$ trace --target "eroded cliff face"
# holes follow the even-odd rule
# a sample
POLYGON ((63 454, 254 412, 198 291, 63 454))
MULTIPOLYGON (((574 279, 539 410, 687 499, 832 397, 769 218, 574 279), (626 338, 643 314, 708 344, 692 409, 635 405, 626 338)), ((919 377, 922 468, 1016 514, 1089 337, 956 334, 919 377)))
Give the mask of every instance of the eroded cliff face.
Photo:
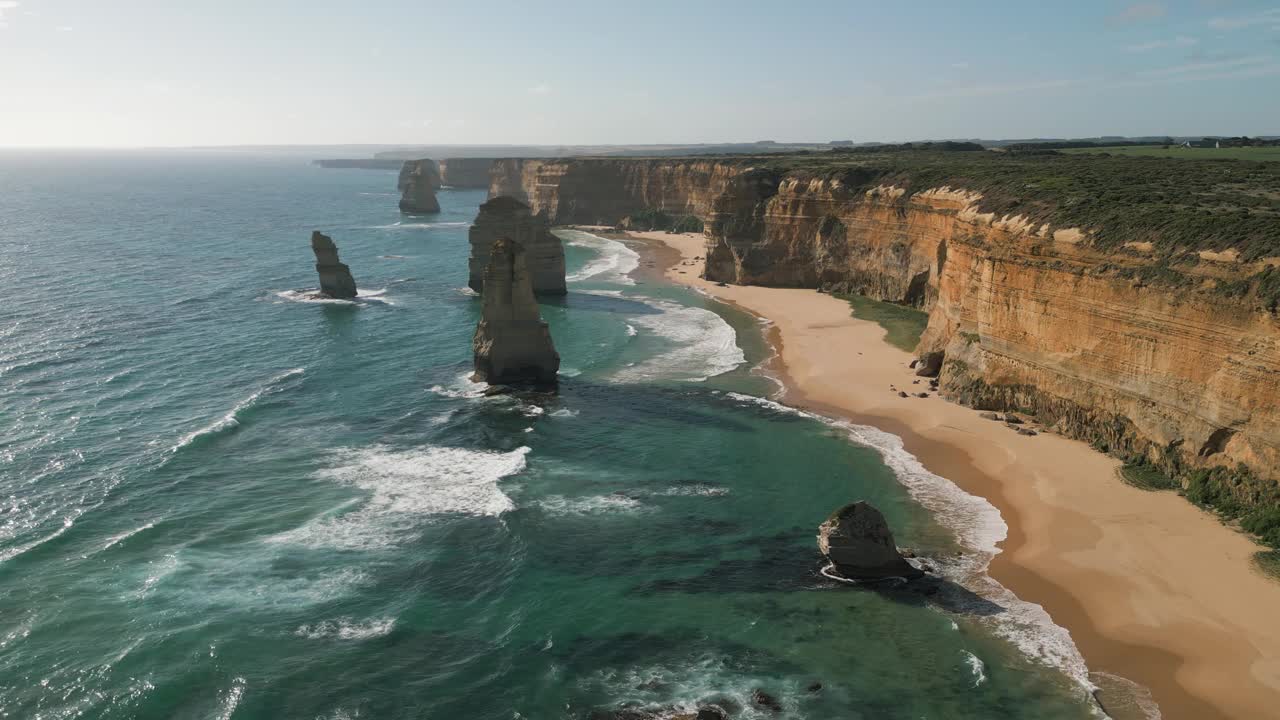
POLYGON ((930 313, 919 352, 945 352, 940 385, 947 396, 982 409, 1030 411, 1044 424, 1129 459, 1143 458, 1184 480, 1195 469, 1245 465, 1250 472, 1234 474, 1224 490, 1246 506, 1280 501, 1280 318, 1254 299, 1212 292, 1215 282, 1247 276, 1257 269, 1231 265, 1231 258, 1206 258, 1191 271, 1203 281, 1197 288, 1177 288, 1135 280, 1129 270, 1153 263, 1146 242, 1108 253, 1092 249, 1087 232, 981 212, 981 194, 954 188, 933 188, 912 193, 896 186, 850 187, 835 179, 783 173, 753 166, 749 160, 503 160, 495 163, 490 194, 516 196, 557 223, 612 224, 641 209, 656 208, 698 215, 707 230, 707 278, 731 283, 823 288, 913 305, 930 313))

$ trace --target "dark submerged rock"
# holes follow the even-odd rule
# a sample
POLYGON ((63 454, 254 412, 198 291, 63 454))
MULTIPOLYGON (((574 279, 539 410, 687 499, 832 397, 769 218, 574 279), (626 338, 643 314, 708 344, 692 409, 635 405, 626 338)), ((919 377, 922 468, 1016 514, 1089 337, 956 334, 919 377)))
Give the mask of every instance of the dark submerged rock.
POLYGON ((897 577, 912 579, 922 577, 924 573, 906 561, 899 552, 887 523, 880 511, 868 503, 860 501, 844 506, 835 512, 819 527, 818 542, 819 548, 843 578, 858 580, 875 580, 897 577))
POLYGON ((351 299, 357 297, 357 289, 348 266, 340 262, 336 246, 330 237, 314 230, 311 237, 311 246, 316 258, 316 269, 319 275, 320 293, 332 298, 351 299))
POLYGON ((763 707, 773 712, 778 713, 782 712, 783 708, 780 702, 773 696, 762 689, 756 688, 752 694, 752 702, 756 705, 763 707))

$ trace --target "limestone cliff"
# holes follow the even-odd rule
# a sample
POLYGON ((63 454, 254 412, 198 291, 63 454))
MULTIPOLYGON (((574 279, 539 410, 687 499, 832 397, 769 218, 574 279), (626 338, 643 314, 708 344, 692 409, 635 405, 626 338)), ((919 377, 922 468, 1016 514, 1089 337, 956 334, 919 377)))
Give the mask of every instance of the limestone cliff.
POLYGON ((450 158, 439 161, 440 173, 442 184, 454 188, 477 188, 488 189, 490 182, 490 169, 494 162, 493 158, 450 158))
POLYGON ((469 287, 477 292, 484 292, 484 275, 489 263, 489 253, 497 239, 506 238, 521 246, 525 251, 528 269, 532 279, 533 291, 538 294, 555 295, 566 295, 566 269, 563 242, 551 232, 545 217, 532 215, 528 206, 513 198, 500 196, 481 205, 475 221, 469 230, 471 252, 469 262, 469 287))
POLYGON ((316 258, 316 269, 319 275, 320 293, 331 298, 349 299, 357 297, 357 288, 347 265, 339 261, 338 249, 330 237, 315 230, 311 237, 311 245, 316 258))
POLYGON ((547 324, 541 320, 525 258, 526 253, 520 245, 504 238, 493 243, 485 275, 485 290, 481 317, 473 338, 474 380, 497 385, 529 385, 544 387, 555 386, 560 359, 554 347, 547 324))
MULTIPOLYGON (((948 397, 985 409, 1028 411, 1066 435, 1083 439, 1128 459, 1144 459, 1186 482, 1200 469, 1247 467, 1223 480, 1221 491, 1245 506, 1280 504, 1280 318, 1252 276, 1279 259, 1265 256, 1246 264, 1231 252, 1152 251, 1160 232, 1115 216, 1102 243, 1092 229, 1056 225, 1046 203, 1002 197, 998 206, 1025 212, 992 212, 996 199, 972 188, 933 184, 940 173, 878 169, 874 177, 858 167, 840 174, 790 171, 776 163, 753 158, 630 160, 576 158, 557 160, 503 160, 495 163, 490 193, 515 195, 555 223, 613 224, 642 208, 697 214, 707 229, 707 278, 734 283, 826 288, 917 306, 930 314, 919 352, 943 352, 941 388, 948 397), (1177 263, 1176 281, 1168 279, 1170 263, 1177 263)), ((1203 226, 1207 233, 1220 230, 1212 214, 1203 226)), ((1267 215, 1244 220, 1265 229, 1267 215)))
POLYGON ((440 212, 440 207, 435 194, 441 184, 439 169, 437 163, 430 159, 406 161, 401 169, 397 186, 402 195, 399 205, 400 211, 410 214, 430 214, 440 212))

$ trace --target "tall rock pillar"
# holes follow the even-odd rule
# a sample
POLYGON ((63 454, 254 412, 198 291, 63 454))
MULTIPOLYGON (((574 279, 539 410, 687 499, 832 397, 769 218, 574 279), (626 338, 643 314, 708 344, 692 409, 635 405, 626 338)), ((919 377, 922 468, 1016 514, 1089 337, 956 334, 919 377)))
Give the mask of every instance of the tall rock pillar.
POLYGON ((474 380, 497 385, 531 385, 547 388, 556 384, 560 358, 554 347, 547 324, 541 319, 526 262, 526 252, 520 245, 507 238, 500 238, 492 246, 484 276, 482 315, 473 338, 474 380))
POLYGON ((357 288, 348 266, 340 262, 336 246, 330 237, 315 230, 311 238, 311 245, 316 258, 316 269, 319 275, 321 293, 333 298, 349 299, 357 297, 357 288))

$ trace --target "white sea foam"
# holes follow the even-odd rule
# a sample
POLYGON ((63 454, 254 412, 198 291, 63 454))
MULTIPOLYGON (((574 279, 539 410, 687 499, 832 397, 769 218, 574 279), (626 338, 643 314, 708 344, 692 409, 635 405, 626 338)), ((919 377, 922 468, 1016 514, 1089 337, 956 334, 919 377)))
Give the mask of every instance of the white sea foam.
POLYGON ((231 720, 242 698, 246 685, 246 680, 242 677, 235 677, 231 686, 222 696, 222 701, 220 711, 217 717, 220 720, 231 720))
POLYGON ((579 411, 574 410, 567 408, 561 408, 554 411, 549 414, 550 417, 565 418, 573 418, 579 416, 579 411))
POLYGON ((901 438, 873 427, 834 420, 785 406, 770 400, 729 392, 731 398, 777 411, 812 418, 842 430, 856 443, 875 449, 915 500, 931 512, 932 516, 949 527, 968 552, 957 558, 934 558, 934 567, 945 577, 1004 609, 1001 613, 979 619, 1031 659, 1061 670, 1087 691, 1093 689, 1085 662, 1066 629, 1056 624, 1040 605, 1022 600, 986 573, 990 561, 1001 551, 999 545, 1007 536, 1008 528, 998 510, 986 499, 967 493, 952 482, 927 470, 914 455, 905 450, 901 438))
POLYGON ((732 327, 717 314, 703 308, 693 307, 662 300, 646 300, 645 304, 661 312, 634 317, 634 322, 673 346, 614 374, 614 379, 625 382, 639 382, 660 379, 699 381, 730 371, 745 362, 745 355, 736 342, 736 334, 732 327))
POLYGON ((392 546, 414 535, 427 516, 450 515, 497 516, 515 507, 498 485, 499 480, 524 470, 529 447, 522 447, 506 453, 431 446, 407 450, 396 450, 383 445, 335 453, 336 466, 319 472, 318 476, 366 491, 369 495, 353 510, 325 515, 289 532, 272 537, 270 541, 317 547, 364 549, 392 546))
POLYGON ((103 545, 100 551, 104 551, 139 533, 154 527, 154 522, 149 522, 141 526, 130 530, 112 537, 103 545))
POLYGON ((10 560, 61 536, 73 526, 75 521, 85 510, 77 509, 64 517, 61 525, 54 532, 27 543, 6 549, 0 551, 0 563, 10 560))
POLYGON ((343 299, 320 296, 318 289, 296 290, 287 290, 275 292, 274 296, 283 301, 310 304, 348 305, 355 306, 377 304, 394 306, 398 303, 386 296, 387 288, 371 290, 359 290, 356 299, 343 299))
POLYGON ((636 336, 638 332, 636 328, 632 324, 628 323, 626 325, 626 333, 628 337, 632 337, 636 336))
POLYGON ((451 228, 470 227, 472 223, 465 221, 435 222, 409 222, 399 221, 394 223, 381 225, 369 226, 361 229, 402 230, 410 230, 440 228, 451 228))
POLYGON ((285 380, 305 374, 305 367, 292 369, 275 376, 260 388, 239 402, 227 413, 217 420, 186 435, 170 448, 170 452, 177 452, 204 437, 215 435, 239 426, 242 414, 255 405, 263 397, 284 390, 285 380))
POLYGON ((983 684, 988 680, 985 674, 985 665, 981 659, 971 652, 964 650, 965 660, 974 677, 974 688, 983 684))
POLYGON ((471 373, 467 372, 461 375, 449 386, 436 385, 431 387, 430 391, 442 397, 457 399, 476 399, 485 397, 485 392, 489 386, 488 383, 471 381, 471 373))
POLYGON ((654 717, 673 718, 693 716, 704 703, 728 700, 739 707, 732 717, 748 720, 782 717, 800 717, 798 699, 805 694, 796 679, 784 681, 744 671, 725 662, 722 658, 701 657, 670 666, 656 665, 635 665, 621 669, 603 669, 584 678, 584 685, 600 691, 620 706, 635 706, 654 713, 654 717), (780 716, 756 704, 751 697, 757 688, 764 688, 784 706, 780 716))
POLYGON ((633 513, 642 511, 646 507, 638 500, 621 494, 611 494, 607 495, 591 496, 569 498, 558 495, 547 496, 537 504, 552 515, 588 515, 618 513, 633 513))
POLYGON ((466 286, 462 287, 455 288, 455 291, 464 296, 469 297, 480 297, 480 293, 469 287, 466 286))
POLYGON ((574 230, 561 230, 556 232, 570 246, 586 248, 596 253, 596 257, 588 261, 580 270, 567 276, 566 281, 579 282, 590 279, 629 285, 635 284, 629 274, 639 266, 639 255, 621 242, 597 236, 586 232, 574 230))
POLYGON ((384 636, 390 633, 395 624, 395 618, 385 617, 361 622, 357 622, 348 617, 344 617, 333 620, 328 620, 313 624, 304 624, 295 630, 295 635, 309 639, 319 639, 336 638, 342 640, 361 640, 384 636))
POLYGON ((719 497, 728 495, 731 491, 727 488, 701 484, 686 485, 674 486, 653 494, 661 496, 686 497, 690 496, 711 497, 719 497))

